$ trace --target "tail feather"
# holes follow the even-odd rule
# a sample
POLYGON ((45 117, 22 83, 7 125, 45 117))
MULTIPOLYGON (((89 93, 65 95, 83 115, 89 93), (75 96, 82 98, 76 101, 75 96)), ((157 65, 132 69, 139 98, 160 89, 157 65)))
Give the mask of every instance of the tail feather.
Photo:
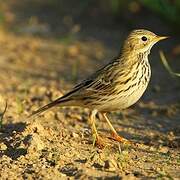
MULTIPOLYGON (((30 118, 36 116, 49 109, 59 104, 59 105, 61 104, 63 106, 68 105, 72 105, 72 103, 73 97, 72 99, 73 94, 77 92, 77 91, 83 87, 82 85, 84 84, 81 84, 68 93, 61 97, 46 105, 42 107, 35 111, 29 116, 27 117, 30 118)), ((77 102, 76 103, 77 105, 77 102)))
POLYGON ((59 98, 50 103, 44 106, 43 106, 37 110, 33 112, 32 113, 30 116, 27 117, 30 118, 38 115, 51 108, 59 104, 68 101, 61 98, 59 98))

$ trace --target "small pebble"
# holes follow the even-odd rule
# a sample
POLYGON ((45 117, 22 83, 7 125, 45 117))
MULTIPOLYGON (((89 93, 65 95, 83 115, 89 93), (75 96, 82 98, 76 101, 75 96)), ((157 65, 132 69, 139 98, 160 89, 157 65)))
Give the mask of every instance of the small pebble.
POLYGON ((72 137, 77 138, 80 136, 76 133, 74 131, 72 134, 72 137))
POLYGON ((0 143, 0 150, 4 151, 8 148, 7 147, 4 143, 0 143))

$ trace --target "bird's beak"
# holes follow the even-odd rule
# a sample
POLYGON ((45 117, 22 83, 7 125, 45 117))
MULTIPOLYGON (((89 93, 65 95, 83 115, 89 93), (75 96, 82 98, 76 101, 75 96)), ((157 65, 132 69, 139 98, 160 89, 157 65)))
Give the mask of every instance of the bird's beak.
POLYGON ((156 39, 158 41, 163 40, 169 38, 169 36, 157 36, 156 39))

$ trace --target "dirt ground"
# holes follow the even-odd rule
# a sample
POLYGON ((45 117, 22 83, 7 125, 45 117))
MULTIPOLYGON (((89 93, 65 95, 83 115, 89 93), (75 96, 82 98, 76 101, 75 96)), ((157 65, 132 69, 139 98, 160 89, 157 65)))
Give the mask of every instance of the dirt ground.
MULTIPOLYGON (((6 99, 8 102, 8 107, 3 119, 2 126, 0 132, 0 179, 101 179, 180 179, 180 92, 180 83, 179 79, 172 78, 165 70, 160 62, 157 50, 153 49, 153 53, 150 57, 153 73, 152 80, 148 89, 142 99, 134 106, 124 111, 110 114, 112 123, 119 133, 128 139, 138 144, 136 145, 123 145, 111 140, 107 139, 107 134, 110 134, 107 124, 101 120, 96 121, 100 133, 108 142, 109 145, 103 149, 99 149, 93 146, 93 141, 87 121, 89 110, 80 108, 57 108, 50 110, 36 119, 31 120, 27 120, 27 116, 34 110, 60 96, 73 86, 76 82, 92 72, 118 53, 116 48, 111 48, 100 41, 88 40, 84 41, 78 40, 59 40, 38 38, 29 36, 20 36, 2 31, 0 33, 0 70, 1 74, 0 83, 0 108, 2 113, 6 99)), ((173 61, 178 65, 179 62, 173 61)))

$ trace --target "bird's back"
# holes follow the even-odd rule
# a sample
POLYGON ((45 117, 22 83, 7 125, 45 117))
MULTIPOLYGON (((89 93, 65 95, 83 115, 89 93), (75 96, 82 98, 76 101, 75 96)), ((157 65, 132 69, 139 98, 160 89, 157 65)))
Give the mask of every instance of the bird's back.
POLYGON ((98 71, 81 83, 76 86, 73 90, 63 97, 68 99, 70 104, 76 106, 81 106, 86 107, 92 109, 96 109, 100 111, 113 111, 126 108, 130 106, 136 102, 142 95, 146 89, 149 82, 150 77, 151 73, 150 66, 146 54, 144 55, 137 55, 135 60, 130 63, 124 63, 124 61, 128 62, 128 59, 124 60, 125 59, 118 58, 108 64, 98 71))

